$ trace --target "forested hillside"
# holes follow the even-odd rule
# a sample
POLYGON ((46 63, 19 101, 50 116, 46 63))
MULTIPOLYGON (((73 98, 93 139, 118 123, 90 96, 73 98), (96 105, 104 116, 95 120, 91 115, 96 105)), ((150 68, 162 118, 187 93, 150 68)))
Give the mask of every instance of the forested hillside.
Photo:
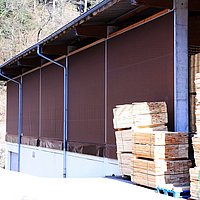
POLYGON ((37 42, 61 27, 81 14, 80 9, 80 4, 81 2, 82 13, 96 4, 100 2, 100 0, 87 0, 87 8, 84 9, 84 0, 0 0, 0 65, 9 59, 25 49, 31 46, 37 42))

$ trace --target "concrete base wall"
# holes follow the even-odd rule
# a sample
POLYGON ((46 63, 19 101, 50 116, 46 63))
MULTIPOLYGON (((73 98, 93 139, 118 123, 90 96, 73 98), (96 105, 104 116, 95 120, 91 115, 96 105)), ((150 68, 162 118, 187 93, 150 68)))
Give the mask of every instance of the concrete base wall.
MULTIPOLYGON (((63 177, 63 151, 31 146, 25 145, 21 145, 21 151, 20 172, 41 177, 52 177, 59 178, 63 177)), ((69 152, 68 151, 66 156, 67 176, 68 178, 85 177, 101 177, 113 175, 120 175, 118 164, 118 160, 87 155, 69 152)), ((6 142, 6 169, 10 170, 16 163, 12 163, 11 153, 18 153, 18 144, 6 142)), ((13 162, 17 162, 17 160, 13 160, 13 162)))

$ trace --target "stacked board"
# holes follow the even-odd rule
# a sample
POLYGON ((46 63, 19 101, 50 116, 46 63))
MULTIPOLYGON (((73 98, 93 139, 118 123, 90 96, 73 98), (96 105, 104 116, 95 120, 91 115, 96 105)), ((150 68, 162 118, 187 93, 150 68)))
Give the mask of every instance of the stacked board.
POLYGON ((121 174, 123 175, 121 176, 131 176, 131 159, 133 159, 133 154, 129 153, 117 153, 119 169, 121 174))
POLYGON ((191 185, 191 194, 192 198, 197 199, 199 199, 200 197, 200 189, 199 185, 200 179, 199 173, 200 161, 200 73, 197 73, 195 76, 195 84, 196 93, 195 106, 196 130, 197 134, 192 138, 193 147, 194 151, 194 155, 196 167, 190 170, 190 174, 191 180, 190 179, 191 185))
POLYGON ((189 185, 190 180, 189 175, 189 169, 191 165, 191 161, 187 160, 188 154, 188 133, 172 132, 168 132, 166 124, 168 122, 167 115, 167 107, 165 102, 151 102, 149 103, 145 102, 143 103, 135 103, 118 106, 112 110, 114 116, 113 120, 114 128, 119 130, 115 132, 117 148, 117 153, 120 171, 122 176, 129 175, 134 183, 143 185, 155 188, 162 185, 170 184, 173 186, 182 186, 189 185))
POLYGON ((195 81, 196 95, 196 103, 195 108, 196 124, 196 132, 199 133, 200 133, 200 73, 197 73, 195 77, 195 81))
POLYGON ((173 132, 159 131, 156 131, 148 133, 137 132, 133 132, 132 139, 133 143, 133 152, 134 156, 152 159, 180 159, 187 158, 188 156, 188 137, 187 133, 173 132))
POLYGON ((165 187, 166 184, 171 184, 174 186, 184 186, 189 185, 190 180, 189 175, 189 169, 191 165, 191 161, 187 160, 188 154, 188 138, 187 133, 175 132, 159 131, 155 131, 150 133, 142 133, 134 132, 132 136, 133 146, 133 153, 134 157, 131 162, 131 179, 136 183, 155 188, 160 187, 165 187))
POLYGON ((199 192, 200 184, 200 167, 194 167, 196 168, 191 168, 190 171, 190 192, 192 199, 200 199, 200 190, 199 192))
POLYGON ((119 165, 119 169, 123 177, 124 176, 131 176, 131 169, 130 160, 133 156, 132 152, 133 148, 132 141, 132 133, 136 131, 140 132, 167 131, 169 129, 164 125, 168 122, 167 117, 167 107, 165 102, 144 102, 142 103, 135 103, 116 106, 113 110, 113 114, 114 116, 113 120, 114 128, 120 130, 115 132, 117 148, 117 153, 119 165), (124 159, 128 157, 130 159, 124 159))
POLYGON ((113 109, 113 114, 114 116, 113 121, 114 127, 115 129, 128 128, 133 126, 140 127, 148 127, 162 125, 166 124, 168 122, 167 111, 167 107, 165 102, 145 102, 143 103, 135 103, 123 105, 115 106, 117 107, 113 109))

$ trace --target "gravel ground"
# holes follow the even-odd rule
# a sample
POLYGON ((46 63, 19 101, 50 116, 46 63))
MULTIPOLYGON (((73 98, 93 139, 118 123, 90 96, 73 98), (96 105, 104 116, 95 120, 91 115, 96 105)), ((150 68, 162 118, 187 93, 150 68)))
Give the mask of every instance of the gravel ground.
POLYGON ((138 186, 134 185, 131 181, 124 180, 119 178, 69 178, 65 179, 59 178, 43 178, 32 176, 25 174, 6 170, 0 168, 0 199, 3 200, 57 200, 61 199, 64 200, 101 200, 114 199, 118 200, 133 199, 148 199, 161 200, 173 199, 171 197, 156 193, 155 190, 153 190, 138 186))

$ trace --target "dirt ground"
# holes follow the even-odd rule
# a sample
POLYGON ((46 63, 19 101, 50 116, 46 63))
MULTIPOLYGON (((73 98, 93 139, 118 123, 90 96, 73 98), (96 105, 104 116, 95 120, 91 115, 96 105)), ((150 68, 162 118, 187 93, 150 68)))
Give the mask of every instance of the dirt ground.
POLYGON ((161 200, 173 199, 171 197, 156 193, 156 191, 139 186, 134 185, 131 181, 124 180, 120 178, 68 178, 64 179, 60 178, 43 178, 32 176, 25 174, 6 170, 0 168, 0 199, 3 200, 57 200, 61 199, 64 200, 115 200, 141 199, 139 200, 148 199, 161 200))

